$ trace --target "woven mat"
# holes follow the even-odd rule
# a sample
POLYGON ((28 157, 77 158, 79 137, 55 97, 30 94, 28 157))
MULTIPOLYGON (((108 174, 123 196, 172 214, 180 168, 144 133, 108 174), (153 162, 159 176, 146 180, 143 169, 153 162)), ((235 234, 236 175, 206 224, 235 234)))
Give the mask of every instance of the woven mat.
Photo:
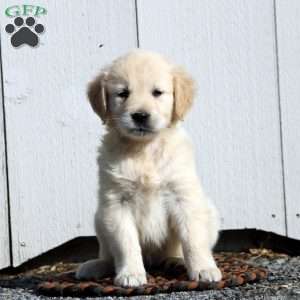
POLYGON ((76 297, 89 296, 122 296, 145 295, 150 295, 160 293, 169 293, 177 291, 196 291, 212 289, 221 289, 227 287, 231 287, 253 282, 263 279, 267 277, 267 270, 263 268, 257 267, 249 264, 238 255, 236 256, 221 254, 216 254, 215 257, 218 266, 222 272, 222 281, 213 283, 207 283, 199 281, 189 281, 184 266, 180 265, 175 265, 171 266, 163 272, 160 270, 150 270, 147 275, 148 283, 142 286, 135 288, 125 288, 113 285, 113 278, 105 278, 100 280, 90 281, 80 281, 75 278, 73 271, 50 275, 34 275, 16 278, 6 281, 0 278, 0 286, 11 286, 31 287, 39 294, 50 296, 72 296, 76 297))

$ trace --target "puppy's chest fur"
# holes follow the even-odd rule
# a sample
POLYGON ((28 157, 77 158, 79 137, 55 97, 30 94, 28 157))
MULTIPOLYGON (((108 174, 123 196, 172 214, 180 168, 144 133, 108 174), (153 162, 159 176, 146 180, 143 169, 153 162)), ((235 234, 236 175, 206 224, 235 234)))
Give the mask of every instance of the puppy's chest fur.
POLYGON ((121 157, 113 163, 109 173, 114 183, 114 188, 120 195, 121 206, 130 210, 138 228, 141 245, 146 245, 153 244, 153 246, 161 246, 169 234, 169 218, 168 209, 170 202, 174 199, 175 195, 171 191, 169 187, 168 180, 169 159, 165 155, 163 148, 150 148, 132 155, 121 157))

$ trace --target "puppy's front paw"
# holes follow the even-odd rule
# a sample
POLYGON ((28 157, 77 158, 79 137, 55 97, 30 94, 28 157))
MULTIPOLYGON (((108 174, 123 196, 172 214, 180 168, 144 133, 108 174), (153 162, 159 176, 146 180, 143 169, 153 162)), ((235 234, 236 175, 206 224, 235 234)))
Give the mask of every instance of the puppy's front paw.
POLYGON ((122 272, 122 271, 115 277, 114 282, 115 285, 119 285, 125 287, 137 287, 147 283, 146 273, 144 272, 139 273, 131 272, 122 272))
POLYGON ((221 280, 222 278, 222 274, 220 270, 216 267, 209 267, 211 268, 207 268, 196 270, 191 270, 188 272, 190 280, 194 280, 198 281, 198 280, 206 282, 216 282, 221 280))

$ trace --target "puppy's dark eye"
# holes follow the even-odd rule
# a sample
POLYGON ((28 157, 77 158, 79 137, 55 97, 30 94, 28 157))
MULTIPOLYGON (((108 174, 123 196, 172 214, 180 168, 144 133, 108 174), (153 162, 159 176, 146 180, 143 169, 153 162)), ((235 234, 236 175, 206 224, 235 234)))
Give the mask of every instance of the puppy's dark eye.
POLYGON ((164 93, 162 91, 158 89, 154 89, 152 92, 152 94, 154 97, 158 97, 162 95, 164 93))
POLYGON ((124 99, 128 98, 130 93, 128 89, 125 89, 123 90, 117 94, 119 98, 120 97, 124 99))

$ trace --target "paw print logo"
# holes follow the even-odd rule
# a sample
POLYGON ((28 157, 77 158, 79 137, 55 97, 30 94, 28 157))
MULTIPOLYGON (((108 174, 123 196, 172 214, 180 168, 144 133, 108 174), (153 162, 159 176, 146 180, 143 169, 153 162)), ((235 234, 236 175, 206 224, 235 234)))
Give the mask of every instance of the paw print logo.
POLYGON ((5 28, 5 30, 8 34, 12 34, 11 38, 11 42, 12 46, 17 47, 22 46, 20 45, 26 44, 32 47, 34 47, 38 45, 39 39, 38 35, 44 32, 45 28, 42 24, 34 24, 36 23, 34 17, 27 17, 24 24, 24 19, 21 17, 16 17, 14 20, 14 24, 7 24, 5 28))

